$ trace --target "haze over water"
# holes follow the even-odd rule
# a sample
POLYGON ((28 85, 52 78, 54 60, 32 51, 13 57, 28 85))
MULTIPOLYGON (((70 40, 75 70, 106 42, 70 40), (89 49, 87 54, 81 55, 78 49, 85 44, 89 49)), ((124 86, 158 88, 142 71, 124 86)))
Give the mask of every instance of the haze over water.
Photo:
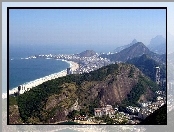
POLYGON ((20 58, 24 58, 29 56, 43 54, 72 54, 79 53, 85 50, 93 50, 99 53, 104 52, 113 52, 115 48, 119 46, 124 45, 131 43, 133 39, 137 39, 138 41, 142 42, 146 45, 149 44, 150 40, 157 35, 161 35, 165 36, 166 27, 165 10, 159 9, 161 10, 142 10, 131 10, 127 9, 123 10, 115 9, 103 10, 99 9, 95 10, 91 9, 87 10, 83 9, 82 10, 74 9, 73 10, 69 9, 61 10, 63 9, 44 9, 40 10, 28 9, 12 9, 9 13, 9 37, 10 70, 10 89, 14 86, 18 85, 27 81, 31 81, 40 77, 53 73, 58 72, 66 68, 68 65, 67 63, 55 60, 20 60, 20 58))
MULTIPOLYGON (((65 46, 62 49, 60 45, 56 46, 55 45, 50 47, 49 45, 42 46, 38 46, 32 45, 34 46, 12 47, 14 46, 10 47, 10 53, 9 72, 10 70, 9 79, 9 84, 10 88, 8 89, 11 89, 20 85, 27 82, 32 81, 41 77, 42 77, 55 73, 59 72, 69 67, 69 64, 66 63, 59 60, 49 59, 23 59, 30 56, 42 54, 46 55, 47 54, 72 54, 79 53, 85 50, 91 48, 89 47, 80 47, 70 48, 65 46)), ((94 47, 95 52, 96 51, 100 51, 107 52, 107 50, 103 50, 104 47, 97 48, 99 47, 94 47)))
POLYGON ((160 9, 156 10, 152 9, 144 10, 146 9, 44 9, 40 10, 30 9, 14 9, 9 12, 10 16, 9 23, 10 46, 22 46, 26 45, 31 46, 40 46, 42 47, 46 45, 53 46, 61 46, 61 48, 68 47, 72 49, 79 47, 108 47, 109 50, 118 46, 128 44, 134 39, 144 43, 145 45, 149 44, 150 40, 157 35, 161 35, 165 36, 166 30, 166 13, 165 9, 160 9))

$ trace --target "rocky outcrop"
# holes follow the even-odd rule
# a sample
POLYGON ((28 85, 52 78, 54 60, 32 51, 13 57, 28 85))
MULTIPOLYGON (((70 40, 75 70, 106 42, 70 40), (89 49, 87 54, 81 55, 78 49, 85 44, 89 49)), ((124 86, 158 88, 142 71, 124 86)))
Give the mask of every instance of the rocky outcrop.
MULTIPOLYGON (((86 95, 87 100, 95 100, 96 98, 100 100, 100 102, 99 100, 101 106, 104 105, 109 104, 113 105, 117 103, 118 104, 120 104, 127 96, 127 95, 136 84, 137 84, 139 75, 142 75, 141 71, 140 71, 132 65, 119 64, 119 68, 118 69, 117 74, 113 74, 106 77, 105 80, 97 83, 95 81, 95 85, 91 86, 90 85, 85 89, 90 89, 90 96, 86 95), (131 69, 133 72, 133 76, 131 77, 129 76, 131 69)), ((84 91, 86 94, 87 92, 86 90, 86 92, 84 91)), ((86 84, 87 86, 87 81, 86 84)))

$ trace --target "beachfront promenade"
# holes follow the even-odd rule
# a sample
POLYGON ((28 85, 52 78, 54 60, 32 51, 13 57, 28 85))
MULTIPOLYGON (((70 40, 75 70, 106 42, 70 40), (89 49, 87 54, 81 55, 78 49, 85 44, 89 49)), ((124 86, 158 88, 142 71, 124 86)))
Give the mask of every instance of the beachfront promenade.
MULTIPOLYGON (((26 91, 28 91, 34 87, 35 87, 47 81, 61 77, 65 76, 67 75, 67 71, 66 69, 60 72, 56 73, 40 78, 33 81, 28 82, 21 85, 20 85, 21 87, 20 94, 22 94, 26 91)), ((65 61, 70 64, 71 69, 74 71, 78 69, 78 64, 74 62, 70 61, 65 61)), ((11 90, 9 90, 9 95, 14 94, 16 92, 18 92, 18 87, 16 87, 11 90)), ((3 93, 2 96, 3 100, 5 98, 7 98, 7 93, 3 93)))
MULTIPOLYGON (((66 70, 65 70, 61 71, 61 72, 49 75, 35 80, 19 86, 21 86, 20 94, 22 94, 26 91, 28 91, 32 88, 37 86, 47 81, 61 77, 66 76, 66 70)), ((8 93, 10 94, 14 94, 14 92, 12 93, 8 93)))
MULTIPOLYGON (((98 55, 97 54, 93 56, 89 57, 81 57, 77 54, 67 55, 66 54, 64 55, 61 54, 57 55, 53 55, 49 54, 51 55, 37 55, 26 58, 20 58, 23 59, 34 59, 39 58, 52 59, 61 60, 66 62, 70 64, 71 70, 75 73, 77 70, 78 72, 78 74, 87 73, 91 72, 92 71, 96 70, 102 67, 110 64, 114 64, 116 62, 113 62, 106 58, 102 58, 98 55), (76 62, 78 63, 75 63, 76 62)), ((32 88, 41 84, 46 81, 60 77, 66 76, 67 70, 66 72, 66 68, 64 71, 40 78, 30 82, 20 85, 21 87, 20 94, 22 94, 26 91, 30 90, 32 88)), ((18 88, 17 87, 9 91, 9 94, 14 94, 14 92, 18 92, 18 88)), ((7 94, 5 93, 3 93, 2 96, 2 98, 7 98, 7 94)))

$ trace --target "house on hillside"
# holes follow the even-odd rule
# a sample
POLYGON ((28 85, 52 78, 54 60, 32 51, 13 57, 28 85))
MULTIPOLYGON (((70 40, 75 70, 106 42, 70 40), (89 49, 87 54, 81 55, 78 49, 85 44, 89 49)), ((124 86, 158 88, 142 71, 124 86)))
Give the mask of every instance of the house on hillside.
POLYGON ((95 117, 102 117, 104 115, 109 115, 109 117, 112 117, 115 113, 115 111, 111 105, 107 105, 101 108, 94 108, 94 113, 95 117))

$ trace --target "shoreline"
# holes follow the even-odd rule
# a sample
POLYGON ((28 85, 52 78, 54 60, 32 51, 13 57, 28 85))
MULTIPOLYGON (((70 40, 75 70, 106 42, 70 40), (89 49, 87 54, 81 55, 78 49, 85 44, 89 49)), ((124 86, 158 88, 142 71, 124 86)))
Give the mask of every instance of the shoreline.
MULTIPOLYGON (((47 76, 42 77, 38 79, 36 79, 34 80, 20 85, 21 87, 20 94, 22 94, 26 91, 28 91, 34 87, 35 87, 47 81, 61 77, 66 76, 67 74, 67 70, 65 69, 61 71, 60 72, 51 74, 47 76)), ((69 63, 70 66, 69 66, 74 72, 77 68, 78 70, 78 64, 76 62, 59 59, 68 63, 69 63)), ((13 93, 18 91, 18 87, 16 87, 10 90, 9 91, 9 95, 13 94, 15 94, 13 93)), ((7 91, 6 93, 2 93, 2 99, 8 98, 7 97, 7 91)))

